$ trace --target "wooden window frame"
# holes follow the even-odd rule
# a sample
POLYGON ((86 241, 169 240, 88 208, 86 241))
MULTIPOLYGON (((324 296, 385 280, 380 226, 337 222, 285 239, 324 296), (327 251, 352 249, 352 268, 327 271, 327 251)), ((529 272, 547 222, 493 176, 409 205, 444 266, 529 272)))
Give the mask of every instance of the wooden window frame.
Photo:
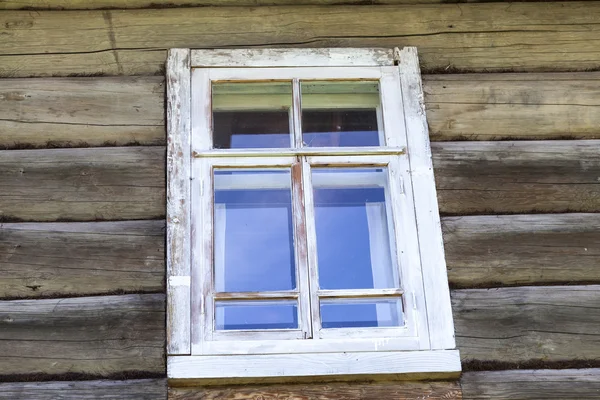
MULTIPOLYGON (((225 378, 276 377, 418 373, 456 375, 460 370, 460 360, 455 345, 448 284, 418 60, 415 47, 401 50, 369 49, 170 50, 167 63, 167 360, 169 379, 221 380, 225 378), (291 170, 295 230, 308 230, 308 242, 301 243, 295 234, 295 246, 304 249, 306 261, 298 260, 298 293, 268 294, 278 298, 295 297, 299 302, 301 323, 297 332, 214 332, 212 276, 213 230, 212 173, 214 167, 283 167, 291 170), (306 340, 306 326, 320 327, 320 322, 310 308, 321 297, 335 297, 351 295, 400 295, 389 290, 348 292, 307 290, 310 280, 317 280, 314 222, 310 215, 313 211, 310 168, 331 163, 341 166, 385 166, 388 173, 390 220, 394 222, 392 242, 402 246, 397 262, 403 286, 402 300, 407 322, 405 326, 396 328, 333 329, 317 330, 314 337, 306 340), (362 79, 379 81, 381 102, 378 118, 382 118, 386 145, 381 147, 349 148, 301 148, 299 117, 301 80, 335 80, 362 79), (214 81, 260 81, 289 80, 293 85, 291 137, 294 149, 212 149, 211 114, 211 86, 214 81), (314 363, 308 368, 294 368, 295 363, 314 363)), ((263 299, 267 294, 218 293, 219 297, 263 299)))

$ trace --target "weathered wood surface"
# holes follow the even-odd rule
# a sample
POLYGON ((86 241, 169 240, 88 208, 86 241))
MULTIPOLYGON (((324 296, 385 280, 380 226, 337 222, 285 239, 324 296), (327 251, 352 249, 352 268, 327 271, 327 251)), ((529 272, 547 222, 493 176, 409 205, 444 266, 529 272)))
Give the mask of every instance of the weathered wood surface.
POLYGON ((0 383, 0 399, 5 400, 97 400, 103 399, 140 400, 165 400, 167 396, 167 384, 166 379, 140 379, 138 380, 108 381, 109 380, 87 381, 29 382, 0 383))
POLYGON ((454 318, 457 344, 463 360, 494 361, 517 363, 529 360, 560 361, 577 359, 582 360, 598 360, 600 356, 600 285, 584 286, 524 287, 487 289, 454 290, 452 294, 454 318))
MULTIPOLYGON (((423 75, 426 106, 431 140, 451 140, 460 139, 481 140, 515 138, 551 139, 565 137, 591 139, 600 137, 600 72, 580 73, 423 75)), ((164 115, 164 81, 162 77, 94 77, 81 78, 0 79, 0 148, 12 148, 22 146, 101 146, 107 142, 123 145, 136 141, 143 145, 165 144, 164 115)))
POLYGON ((530 139, 559 138, 600 138, 600 72, 595 72, 582 73, 490 74, 424 75, 424 89, 431 140, 453 140, 457 139, 482 140, 494 140, 511 138, 530 139))
MULTIPOLYGON (((0 371, 4 374, 29 374, 40 373, 59 374, 68 372, 104 375, 125 371, 140 371, 164 373, 164 319, 165 307, 163 294, 148 294, 47 300, 21 300, 0 302, 0 371)), ((531 360, 559 361, 564 360, 595 360, 600 357, 599 334, 597 327, 600 323, 600 286, 564 286, 560 287, 521 287, 517 288, 454 290, 453 300, 457 341, 463 360, 496 361, 521 363, 531 360)))
POLYGON ((191 168, 191 74, 190 65, 191 55, 189 49, 171 49, 169 53, 166 76, 167 88, 167 166, 166 243, 167 307, 169 311, 167 315, 167 355, 182 354, 189 355, 191 351, 191 277, 191 212, 192 208, 190 180, 192 175, 191 168))
POLYGON ((0 36, 5 38, 0 47, 0 76, 43 76, 77 74, 155 74, 163 69, 167 48, 195 47, 200 48, 243 47, 389 47, 417 46, 419 50, 424 71, 451 68, 462 70, 492 71, 509 69, 517 71, 560 70, 582 70, 600 67, 599 26, 596 18, 600 10, 600 1, 584 2, 500 3, 415 5, 400 7, 396 5, 346 6, 292 6, 248 8, 240 7, 206 7, 109 11, 5 11, 0 16, 0 36))
POLYGON ((352 382, 354 383, 300 384, 252 385, 220 387, 188 388, 169 388, 169 400, 219 400, 223 399, 248 400, 309 400, 313 399, 326 400, 358 399, 363 400, 380 400, 391 399, 398 400, 437 399, 442 400, 462 399, 460 385, 456 382, 352 382))
POLYGON ((438 198, 441 212, 448 214, 475 214, 569 212, 596 212, 600 210, 600 158, 598 152, 600 141, 582 141, 448 142, 431 143, 432 149, 438 198))
POLYGON ((596 399, 600 398, 600 369, 567 369, 563 370, 523 370, 476 372, 465 372, 461 379, 464 400, 485 400, 489 399, 498 400, 563 400, 596 399))
POLYGON ((44 300, 17 300, 0 302, 0 375, 45 373, 49 374, 82 373, 96 375, 107 375, 129 371, 141 371, 155 373, 165 373, 164 347, 165 339, 165 309, 164 294, 108 296, 44 300))
POLYGON ((105 293, 120 291, 135 291, 156 292, 164 290, 164 276, 165 272, 164 251, 165 225, 164 221, 126 221, 121 222, 63 223, 0 223, 0 298, 78 295, 105 293))
POLYGON ((27 150, 9 150, 0 152, 0 185, 3 189, 0 193, 0 218, 17 218, 31 221, 74 220, 113 220, 165 218, 165 147, 127 147, 123 148, 27 150))
MULTIPOLYGON (((0 271, 0 297, 20 297, 82 295, 115 291, 157 291, 163 289, 164 273, 164 221, 128 221, 122 222, 66 223, 0 223, 0 259, 3 267, 0 271)), ((600 214, 576 214, 567 214, 447 217, 442 219, 449 278, 451 285, 462 287, 482 286, 547 284, 589 282, 600 282, 597 267, 600 263, 600 214)))
MULTIPOLYGON (((29 150, 9 150, 0 152, 0 187, 7 189, 0 192, 0 218, 33 221, 51 221, 59 219, 82 220, 116 220, 162 218, 165 214, 165 167, 164 147, 127 147, 123 148, 29 150)), ((436 142, 432 147, 440 211, 449 214, 480 214, 548 212, 597 212, 600 208, 600 159, 597 155, 600 141, 576 141, 490 142, 436 142)))
MULTIPOLYGON (((20 9, 37 10, 68 10, 101 9, 155 8, 168 7, 235 6, 247 6, 251 7, 262 6, 301 5, 337 5, 341 4, 348 5, 383 5, 428 4, 445 3, 449 1, 435 0, 159 0, 42 0, 1 0, 0 5, 0 10, 16 10, 20 9)), ((457 3, 482 2, 485 0, 453 0, 457 3)))
POLYGON ((587 282, 600 282, 600 214, 575 214, 568 214, 481 216, 449 217, 443 218, 442 222, 449 279, 452 285, 461 287, 511 285, 547 284, 587 282))
POLYGON ((26 145, 41 147, 98 146, 114 143, 121 145, 136 142, 147 145, 165 144, 164 113, 164 79, 160 77, 146 77, 90 78, 83 78, 39 79, 0 79, 0 148, 11 148, 26 145))

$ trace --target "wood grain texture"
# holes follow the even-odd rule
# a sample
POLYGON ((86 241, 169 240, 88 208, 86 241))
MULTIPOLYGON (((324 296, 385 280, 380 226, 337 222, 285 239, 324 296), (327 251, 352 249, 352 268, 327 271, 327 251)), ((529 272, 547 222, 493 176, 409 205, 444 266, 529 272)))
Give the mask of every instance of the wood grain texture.
POLYGON ((27 150, 10 150, 0 152, 0 185, 3 189, 0 193, 0 218, 14 218, 32 221, 50 221, 64 219, 85 221, 89 220, 142 219, 165 218, 165 147, 127 147, 123 148, 27 150))
POLYGON ((138 142, 147 145, 165 144, 164 111, 164 79, 160 77, 124 77, 108 78, 99 78, 9 79, 0 79, 0 148, 18 147, 24 144, 37 147, 100 146, 107 143, 121 145, 138 142))
POLYGON ((600 160, 598 153, 600 141, 585 141, 447 142, 431 143, 440 212, 448 214, 475 214, 569 212, 596 212, 600 210, 600 160))
POLYGON ((15 77, 102 73, 112 75, 154 74, 162 70, 168 48, 279 47, 392 47, 415 46, 419 48, 423 70, 450 69, 481 71, 513 70, 517 71, 564 70, 582 70, 600 67, 597 15, 600 11, 600 1, 582 2, 514 3, 447 4, 398 6, 394 5, 363 6, 359 9, 351 6, 214 7, 129 10, 65 11, 5 11, 0 16, 0 35, 7 38, 0 47, 0 76, 15 77))
MULTIPOLYGON (((443 142, 432 143, 432 149, 440 212, 448 214, 476 214, 572 212, 597 212, 600 208, 600 159, 597 154, 600 141, 583 141, 443 142)), ((33 221, 51 221, 59 219, 80 220, 115 220, 163 218, 165 214, 165 182, 164 147, 127 147, 123 148, 29 150, 10 150, 0 152, 0 187, 10 189, 0 192, 0 218, 33 221)))
POLYGON ((138 295, 109 296, 43 300, 17 300, 0 302, 0 374, 49 374, 82 373, 96 375, 106 375, 131 371, 165 373, 164 347, 165 303, 163 294, 138 295))
POLYGON ((191 183, 191 90, 190 49, 170 49, 169 53, 166 76, 167 88, 167 164, 166 168, 167 178, 166 230, 167 302, 167 354, 190 354, 191 350, 190 298, 191 264, 191 183))
MULTIPOLYGON (((159 0, 75 0, 4 0, 0 5, 0 10, 16 10, 20 9, 49 10, 118 9, 175 7, 234 6, 246 6, 250 7, 263 6, 298 5, 380 5, 433 4, 444 2, 440 0, 318 0, 159 0)), ((467 0, 461 2, 479 2, 484 0, 467 0)))
POLYGON ((482 216, 448 217, 443 219, 445 250, 449 279, 452 285, 461 287, 510 285, 547 284, 587 282, 600 282, 600 274, 598 270, 600 263, 600 214, 575 214, 482 216))
POLYGON ((515 399, 524 400, 563 400, 596 399, 600 398, 600 369, 566 369, 564 370, 524 370, 502 371, 470 372, 464 373, 461 379, 464 400, 511 400, 515 399))
MULTIPOLYGON (((156 291, 162 289, 164 278, 164 221, 129 221, 125 222, 63 223, 0 223, 0 257, 3 267, 0 271, 0 297, 29 297, 53 295, 62 296, 73 294, 82 295, 123 290, 156 291)), ((464 287, 474 286, 523 285, 592 282, 600 281, 596 267, 600 262, 600 230, 600 214, 569 214, 447 217, 442 219, 449 280, 452 285, 464 287)))
MULTIPOLYGON (((105 375, 112 373, 137 370, 164 373, 164 294, 149 294, 46 300, 21 300, 0 302, 0 369, 3 374, 61 373, 74 372, 105 375)), ((524 287, 482 290, 455 290, 452 295, 457 341, 463 360, 496 361, 520 363, 532 360, 594 360, 600 357, 597 326, 600 322, 600 286, 565 286, 561 287, 524 287)))
POLYGON ((97 400, 103 399, 142 400, 163 400, 167 398, 167 384, 166 379, 140 379, 138 380, 110 381, 106 380, 88 381, 28 382, 0 383, 0 399, 5 400, 97 400))
POLYGON ((256 385, 209 387, 193 387, 169 388, 169 400, 225 400, 229 399, 242 400, 309 400, 313 399, 326 400, 358 399, 365 400, 383 400, 387 399, 402 400, 415 400, 419 399, 444 400, 462 399, 460 385, 456 382, 355 382, 351 383, 335 383, 256 385))
POLYGON ((600 286, 585 286, 526 287, 458 290, 452 291, 452 296, 457 345, 460 350, 463 361, 496 361, 517 363, 529 360, 560 361, 577 359, 584 360, 597 360, 600 356, 600 332, 598 328, 600 321, 600 286))
POLYGON ((430 75, 424 76, 424 89, 431 140, 453 140, 457 139, 482 140, 494 140, 512 138, 526 139, 563 138, 600 138, 600 72, 595 72, 581 73, 503 74, 488 74, 430 75))
POLYGON ((96 294, 119 291, 151 291, 156 292, 164 290, 164 245, 165 225, 164 221, 126 221, 121 222, 63 223, 0 223, 0 298, 7 298, 96 294))
MULTIPOLYGON (((514 138, 553 139, 568 136, 573 138, 592 139, 600 137, 600 73, 596 72, 578 73, 548 73, 427 75, 423 76, 426 106, 431 141, 460 139, 483 140, 514 138)), ((123 145, 136 141, 143 145, 165 144, 164 113, 164 80, 160 77, 89 77, 74 78, 0 79, 0 148, 12 148, 20 145, 37 146, 54 146, 76 145, 101 146, 107 142, 123 145)))

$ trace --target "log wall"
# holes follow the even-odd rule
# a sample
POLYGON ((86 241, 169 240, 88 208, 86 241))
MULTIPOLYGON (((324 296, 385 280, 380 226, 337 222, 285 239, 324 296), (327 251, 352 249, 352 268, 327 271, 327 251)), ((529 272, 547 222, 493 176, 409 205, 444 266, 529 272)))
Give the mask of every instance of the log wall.
POLYGON ((106 398, 139 399, 255 399, 385 399, 588 399, 599 398, 600 250, 600 49, 599 1, 535 2, 469 2, 453 4, 438 0, 337 1, 329 0, 197 0, 164 2, 144 0, 0 0, 0 202, 0 399, 87 399, 106 398), (417 45, 421 56, 426 103, 458 343, 465 371, 460 382, 360 382, 263 385, 244 387, 172 388, 167 395, 164 352, 165 290, 165 143, 164 64, 167 48, 372 46, 387 47, 417 45))

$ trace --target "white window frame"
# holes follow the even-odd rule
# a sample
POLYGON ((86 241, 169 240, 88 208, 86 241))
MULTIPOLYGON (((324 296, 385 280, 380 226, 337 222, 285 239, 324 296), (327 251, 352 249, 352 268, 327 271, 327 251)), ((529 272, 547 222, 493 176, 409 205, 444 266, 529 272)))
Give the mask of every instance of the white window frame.
MULTIPOLYGON (((167 370, 169 379, 213 379, 234 378, 421 373, 456 376, 460 369, 459 352, 455 349, 454 332, 442 237, 417 53, 415 47, 401 50, 371 49, 170 50, 167 65, 167 370), (214 332, 212 276, 213 230, 212 171, 214 167, 245 167, 288 167, 297 177, 292 185, 294 210, 297 215, 294 224, 309 232, 307 243, 295 243, 307 252, 306 261, 297 260, 300 314, 301 326, 313 325, 314 337, 305 339, 292 332, 214 332), (386 199, 394 226, 398 271, 402 279, 402 298, 406 324, 398 328, 330 329, 320 331, 320 320, 306 310, 319 299, 317 295, 340 297, 340 291, 307 291, 308 281, 317 279, 314 222, 309 214, 313 211, 310 167, 333 164, 343 166, 386 166, 388 173, 389 192, 393 202, 386 199), (212 149, 212 101, 210 88, 213 81, 248 81, 287 80, 294 83, 292 113, 297 116, 300 112, 300 80, 328 80, 380 80, 381 107, 377 115, 383 122, 386 146, 374 148, 302 148, 299 122, 292 124, 293 149, 230 150, 212 149), (304 192, 305 208, 299 202, 304 192), (297 225, 305 220, 306 226, 297 225)), ((345 295, 366 294, 360 290, 345 295)))

